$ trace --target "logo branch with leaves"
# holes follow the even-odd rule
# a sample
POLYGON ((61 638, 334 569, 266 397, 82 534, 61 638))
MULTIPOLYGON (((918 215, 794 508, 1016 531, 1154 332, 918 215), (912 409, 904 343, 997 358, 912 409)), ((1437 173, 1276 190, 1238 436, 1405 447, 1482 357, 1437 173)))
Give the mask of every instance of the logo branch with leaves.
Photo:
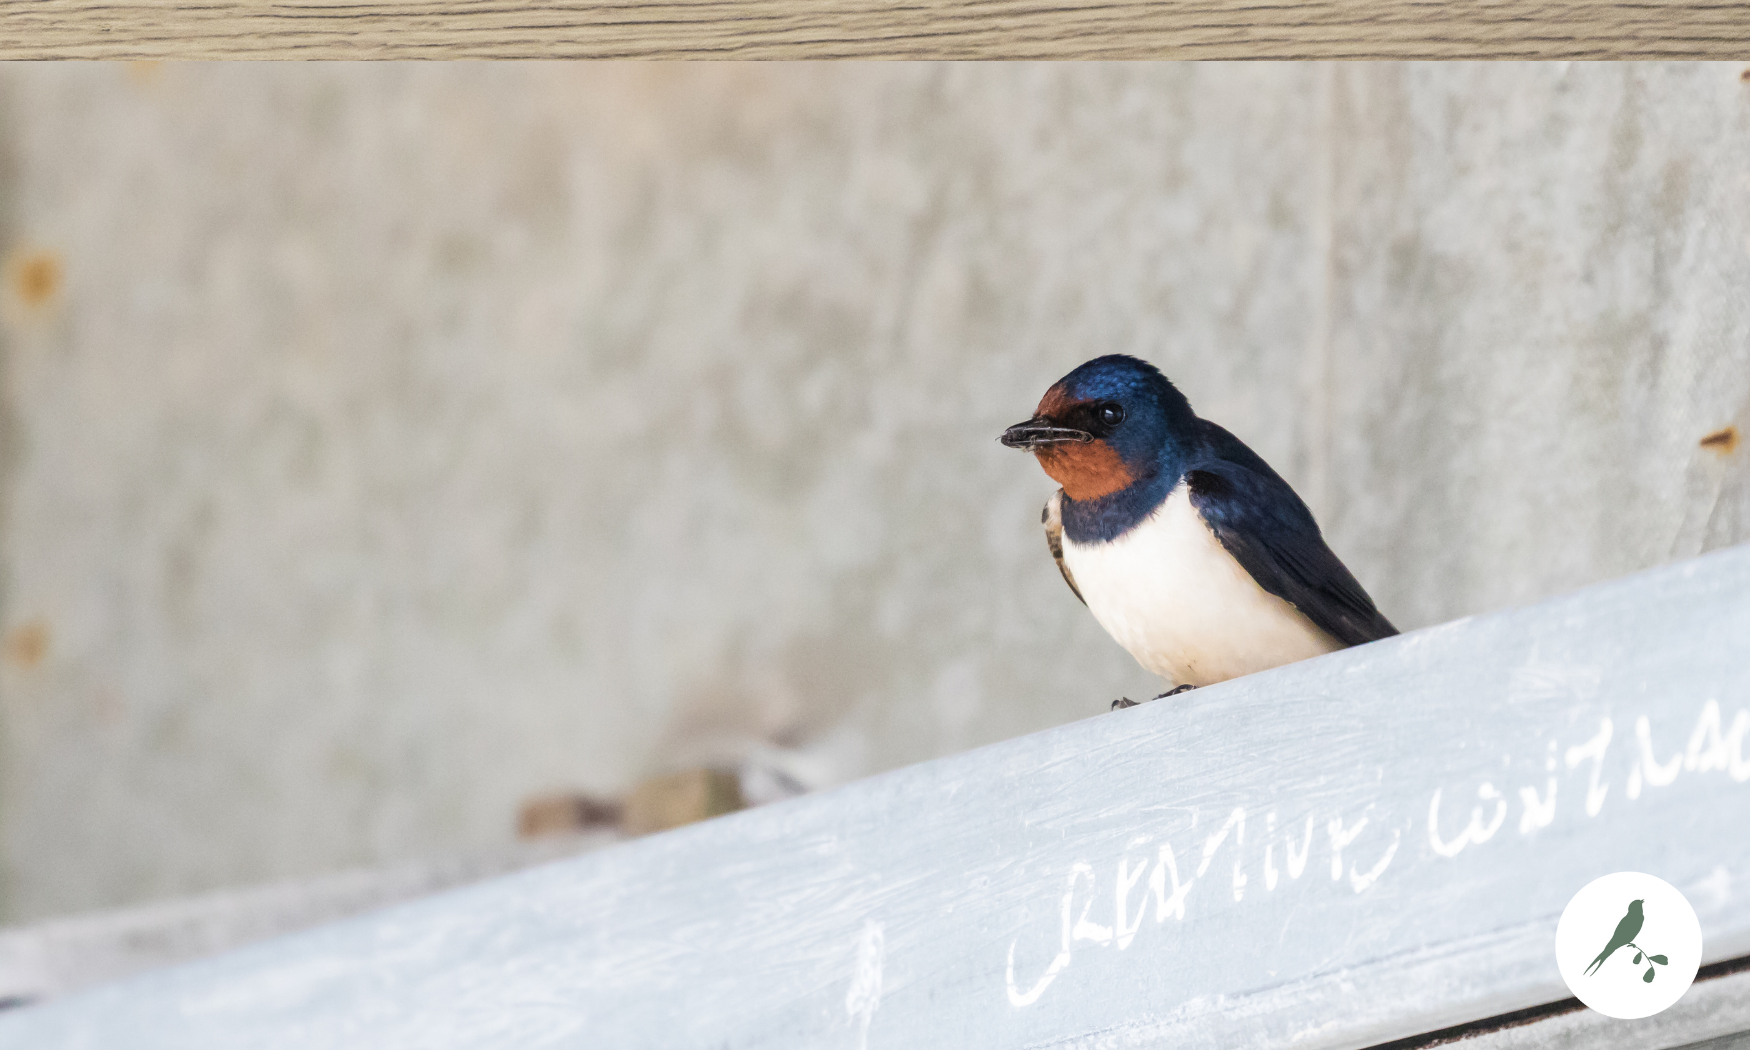
MULTIPOLYGON (((1651 964, 1662 966, 1669 964, 1666 955, 1647 955, 1641 947, 1632 940, 1625 945, 1635 949, 1636 953, 1632 961, 1636 966, 1643 961, 1643 957, 1651 964)), ((1655 977, 1655 966, 1650 964, 1642 978, 1644 982, 1651 983, 1655 977)))

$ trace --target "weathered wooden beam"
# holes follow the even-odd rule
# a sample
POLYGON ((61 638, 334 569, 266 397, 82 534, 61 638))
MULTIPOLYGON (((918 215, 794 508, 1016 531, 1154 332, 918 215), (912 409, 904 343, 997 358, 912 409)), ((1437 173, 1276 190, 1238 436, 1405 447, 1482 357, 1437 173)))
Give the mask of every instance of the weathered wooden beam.
POLYGON ((0 930, 0 1004, 35 1003, 142 972, 188 961, 563 857, 605 847, 621 839, 617 831, 603 829, 534 840, 493 851, 334 873, 313 878, 242 887, 134 906, 68 916, 0 930))
POLYGON ((1556 918, 1572 894, 1595 876, 1625 868, 1650 872, 1685 890, 1702 921, 1707 963, 1750 953, 1750 548, 1735 548, 1519 610, 1472 618, 858 782, 832 792, 730 816, 0 1017, 0 1046, 225 1048, 700 1047, 1359 1047, 1567 997, 1552 954, 1556 918))
POLYGON ((1433 1050, 1436 1046, 1454 1050, 1750 1050, 1750 962, 1739 960, 1704 968, 1686 994, 1670 1008, 1652 1016, 1629 1021, 1611 1018, 1583 1007, 1578 1000, 1571 999, 1374 1046, 1368 1050, 1433 1050))
POLYGON ((0 4, 0 57, 11 58, 717 58, 1409 58, 1745 58, 1750 8, 1730 0, 1493 0, 1452 4, 1443 0, 1202 0, 1174 3, 1096 0, 1042 4, 1021 0, 563 0, 377 0, 128 0, 3 0, 0 4))

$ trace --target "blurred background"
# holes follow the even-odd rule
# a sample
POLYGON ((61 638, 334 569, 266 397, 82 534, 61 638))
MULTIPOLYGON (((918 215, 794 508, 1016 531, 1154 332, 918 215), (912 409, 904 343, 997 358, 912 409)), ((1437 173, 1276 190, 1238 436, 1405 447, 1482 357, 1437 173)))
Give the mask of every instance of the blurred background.
POLYGON ((1105 712, 1112 698, 1160 691, 1071 596, 1046 553, 1038 510, 1054 486, 1032 461, 995 441, 1068 368, 1108 351, 1146 356, 1292 481, 1386 614, 1407 630, 1541 598, 1750 537, 1750 92, 1738 66, 530 65, 6 66, 0 76, 0 921, 14 923, 226 887, 507 846, 521 833, 623 821, 644 786, 702 770, 730 771, 727 807, 816 788, 1105 712))

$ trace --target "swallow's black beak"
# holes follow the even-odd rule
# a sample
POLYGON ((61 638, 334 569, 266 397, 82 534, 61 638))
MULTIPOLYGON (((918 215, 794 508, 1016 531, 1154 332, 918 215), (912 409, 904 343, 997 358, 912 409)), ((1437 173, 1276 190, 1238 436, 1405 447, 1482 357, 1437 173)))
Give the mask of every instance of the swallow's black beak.
POLYGON ((1093 435, 1084 431, 1058 426, 1046 417, 1037 416, 1027 421, 1010 427, 998 438, 1005 446, 1026 450, 1033 450, 1040 447, 1068 443, 1088 443, 1094 440, 1093 435))

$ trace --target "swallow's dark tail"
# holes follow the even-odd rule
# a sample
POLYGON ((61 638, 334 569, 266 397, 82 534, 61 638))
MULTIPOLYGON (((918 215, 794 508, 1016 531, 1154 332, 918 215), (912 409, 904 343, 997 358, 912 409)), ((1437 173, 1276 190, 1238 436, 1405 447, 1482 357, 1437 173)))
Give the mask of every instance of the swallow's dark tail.
POLYGON ((1590 975, 1601 966, 1602 962, 1605 961, 1614 949, 1607 949, 1594 959, 1584 973, 1584 975, 1590 975))

